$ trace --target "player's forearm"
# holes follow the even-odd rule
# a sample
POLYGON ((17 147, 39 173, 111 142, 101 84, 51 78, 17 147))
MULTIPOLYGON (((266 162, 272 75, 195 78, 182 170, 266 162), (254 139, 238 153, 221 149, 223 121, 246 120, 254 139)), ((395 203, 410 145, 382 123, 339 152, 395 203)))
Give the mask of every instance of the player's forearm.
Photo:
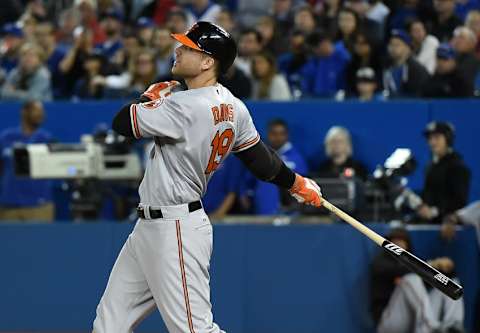
POLYGON ((124 135, 122 136, 128 137, 135 138, 132 127, 130 112, 130 108, 132 104, 135 104, 149 101, 148 97, 142 96, 141 97, 123 106, 115 116, 112 122, 112 129, 119 134, 124 135))
POLYGON ((295 173, 289 169, 275 152, 269 148, 260 140, 256 145, 248 149, 238 153, 236 155, 252 173, 256 177, 264 181, 269 182, 286 189, 290 189, 293 185, 295 181, 295 173))

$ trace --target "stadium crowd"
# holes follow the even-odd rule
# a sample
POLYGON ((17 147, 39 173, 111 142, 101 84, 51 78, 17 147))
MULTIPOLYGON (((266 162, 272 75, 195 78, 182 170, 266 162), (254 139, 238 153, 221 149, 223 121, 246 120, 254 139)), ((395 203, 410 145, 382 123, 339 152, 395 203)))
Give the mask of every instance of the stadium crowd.
POLYGON ((135 97, 153 82, 171 79, 170 68, 174 60, 175 43, 169 33, 185 32, 195 21, 205 20, 215 22, 233 34, 238 42, 238 59, 221 81, 239 97, 249 99, 287 100, 303 98, 317 98, 375 100, 418 97, 472 97, 479 92, 480 22, 480 3, 476 0, 259 0, 155 0, 137 1, 115 0, 4 0, 0 17, 1 36, 0 55, 0 99, 5 100, 110 99, 135 97))

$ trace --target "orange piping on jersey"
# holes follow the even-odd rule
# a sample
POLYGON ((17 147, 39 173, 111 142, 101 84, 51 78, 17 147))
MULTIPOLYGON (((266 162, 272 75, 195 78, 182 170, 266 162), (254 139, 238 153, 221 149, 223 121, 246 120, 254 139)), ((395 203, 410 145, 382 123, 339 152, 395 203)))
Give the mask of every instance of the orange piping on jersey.
POLYGON ((184 294, 186 310, 188 322, 190 333, 195 333, 193 323, 190 305, 187 285, 186 278, 184 261, 183 254, 183 248, 181 236, 180 221, 176 219, 176 229, 177 239, 178 245, 179 259, 181 274, 183 290, 184 294))
POLYGON ((235 152, 246 148, 250 146, 252 146, 259 142, 260 138, 259 134, 257 134, 257 136, 253 139, 246 142, 236 147, 232 148, 232 152, 235 152))
POLYGON ((141 136, 138 125, 137 118, 137 108, 136 104, 132 104, 131 107, 131 117, 133 124, 133 131, 135 138, 139 139, 141 136))

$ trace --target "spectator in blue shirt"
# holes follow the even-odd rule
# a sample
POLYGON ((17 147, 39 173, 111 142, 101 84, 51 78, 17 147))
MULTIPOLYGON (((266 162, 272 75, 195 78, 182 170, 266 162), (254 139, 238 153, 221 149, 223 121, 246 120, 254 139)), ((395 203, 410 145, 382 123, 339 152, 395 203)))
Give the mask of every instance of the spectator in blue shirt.
POLYGON ((121 35, 123 27, 123 14, 119 11, 115 9, 108 9, 104 15, 102 22, 107 38, 102 44, 96 45, 96 49, 100 51, 106 58, 111 58, 123 47, 121 35))
POLYGON ((323 97, 333 97, 338 90, 345 89, 345 69, 350 60, 350 55, 342 42, 334 44, 331 37, 322 32, 316 32, 308 37, 308 43, 312 48, 313 56, 304 66, 301 71, 303 76, 302 89, 306 96, 323 97))
POLYGON ((19 52, 22 45, 24 41, 24 35, 22 29, 14 23, 6 23, 2 28, 2 38, 0 52, 0 67, 7 73, 11 70, 17 66, 19 56, 19 52))
POLYGON ((411 38, 404 30, 392 30, 388 46, 388 53, 392 64, 384 71, 384 87, 390 97, 416 97, 420 96, 424 85, 429 78, 428 70, 416 60, 412 57, 411 38))
POLYGON ((278 67, 280 72, 282 72, 285 76, 292 92, 295 98, 299 98, 303 93, 301 87, 302 81, 301 70, 307 61, 308 57, 307 48, 305 40, 305 35, 299 30, 295 30, 290 34, 289 43, 290 51, 283 54, 278 57, 278 67))
POLYGON ((242 171, 243 166, 237 158, 229 156, 217 169, 209 182, 207 191, 202 200, 203 206, 208 215, 213 219, 220 219, 226 216, 233 207, 238 194, 240 191, 241 183, 243 179, 242 175, 242 171))
MULTIPOLYGON (((287 166, 296 172, 305 175, 308 171, 307 165, 302 155, 292 144, 289 140, 288 126, 282 119, 275 119, 270 122, 268 128, 268 142, 271 148, 273 148, 287 166)), ((277 186, 262 181, 256 180, 254 187, 254 197, 253 199, 254 213, 261 215, 270 215, 277 214, 294 209, 296 206, 288 192, 280 190, 277 186)))
POLYGON ((40 128, 44 119, 44 111, 42 103, 38 101, 28 101, 23 104, 21 112, 21 123, 19 127, 4 129, 0 134, 0 150, 1 154, 0 165, 0 175, 1 179, 0 196, 0 220, 21 220, 52 221, 54 217, 54 206, 52 202, 52 190, 51 181, 45 180, 35 180, 17 177, 14 173, 13 154, 13 145, 20 143, 26 144, 39 143, 47 143, 52 141, 51 135, 46 131, 40 128))

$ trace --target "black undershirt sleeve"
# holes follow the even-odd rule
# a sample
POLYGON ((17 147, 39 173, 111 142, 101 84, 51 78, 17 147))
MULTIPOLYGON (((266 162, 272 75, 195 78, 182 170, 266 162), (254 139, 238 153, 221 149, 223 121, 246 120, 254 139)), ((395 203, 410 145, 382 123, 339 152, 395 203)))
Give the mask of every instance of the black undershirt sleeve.
POLYGON ((133 104, 148 102, 150 99, 144 96, 140 96, 142 97, 136 99, 129 103, 123 106, 115 116, 112 122, 112 129, 116 132, 126 137, 135 138, 132 127, 131 123, 130 110, 130 106, 133 104))
POLYGON ((268 147, 260 140, 259 142, 252 147, 235 154, 254 175, 261 180, 272 183, 286 189, 290 189, 293 185, 295 180, 295 173, 285 165, 285 164, 276 153, 272 149, 268 147))

